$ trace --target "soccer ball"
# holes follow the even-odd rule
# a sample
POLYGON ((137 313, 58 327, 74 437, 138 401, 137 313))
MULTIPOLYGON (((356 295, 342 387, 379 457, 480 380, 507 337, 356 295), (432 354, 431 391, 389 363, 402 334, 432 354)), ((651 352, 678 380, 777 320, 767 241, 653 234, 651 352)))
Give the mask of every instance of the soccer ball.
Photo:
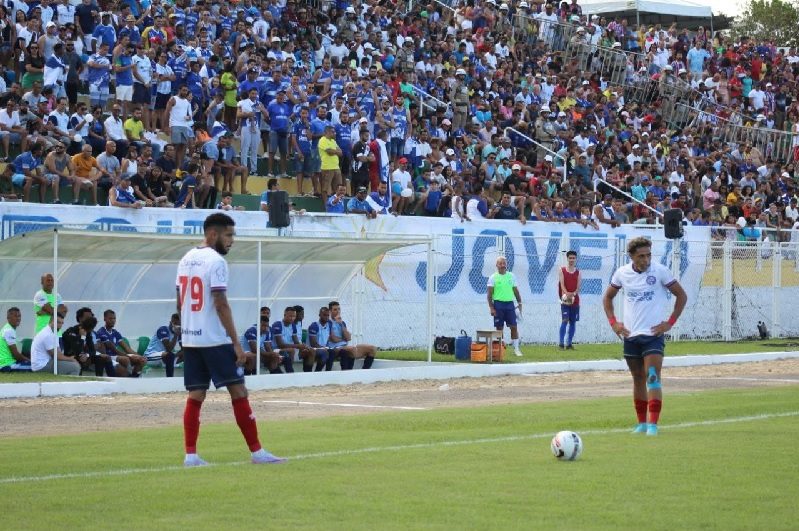
POLYGON ((570 431, 561 431, 554 436, 551 442, 551 449, 555 457, 560 460, 567 461, 571 461, 576 459, 581 455, 583 448, 583 444, 581 438, 577 433, 570 431))
POLYGON ((564 304, 569 305, 573 304, 574 300, 574 297, 568 293, 564 293, 561 298, 561 302, 564 304))

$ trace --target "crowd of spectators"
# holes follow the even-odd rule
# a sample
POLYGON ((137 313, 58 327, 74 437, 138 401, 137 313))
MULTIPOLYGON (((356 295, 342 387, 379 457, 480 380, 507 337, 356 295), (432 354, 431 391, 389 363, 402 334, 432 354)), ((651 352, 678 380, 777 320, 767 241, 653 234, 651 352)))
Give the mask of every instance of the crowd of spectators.
MULTIPOLYGON (((262 148, 269 178, 294 173, 298 194, 321 197, 327 211, 375 217, 381 214, 443 216, 462 221, 484 218, 574 222, 587 226, 651 223, 666 209, 682 208, 687 223, 789 229, 797 224, 797 159, 799 155, 799 54, 776 43, 731 38, 704 29, 629 24, 627 20, 585 14, 577 1, 548 4, 470 0, 448 7, 440 2, 393 2, 386 0, 299 2, 295 0, 252 0, 209 2, 204 0, 44 1, 13 1, 0 8, 0 59, 6 66, 0 81, 0 137, 7 157, 13 144, 23 152, 10 161, 2 179, 21 188, 24 202, 36 185, 42 202, 49 186, 57 203, 59 188, 72 187, 74 203, 97 199, 97 188, 106 189, 112 207, 234 208, 229 195, 236 177, 244 194, 262 148), (718 133, 725 123, 784 133, 790 148, 785 156, 753 140, 731 142, 718 133), (714 105, 710 111, 676 123, 670 117, 678 88, 714 105), (643 82, 656 88, 645 100, 633 97, 631 89, 643 82)), ((261 202, 268 210, 268 192, 261 202)))

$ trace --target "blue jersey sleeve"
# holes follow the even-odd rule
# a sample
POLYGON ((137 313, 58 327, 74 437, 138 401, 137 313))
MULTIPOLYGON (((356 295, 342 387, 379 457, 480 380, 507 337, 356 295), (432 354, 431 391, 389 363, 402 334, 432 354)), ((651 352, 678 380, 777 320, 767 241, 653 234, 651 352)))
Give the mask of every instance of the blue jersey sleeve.
POLYGON ((245 331, 244 336, 245 340, 250 341, 257 341, 257 330, 256 326, 252 326, 245 331))
POLYGON ((308 329, 308 333, 309 337, 312 336, 318 336, 319 332, 319 326, 317 322, 315 322, 310 325, 308 329))

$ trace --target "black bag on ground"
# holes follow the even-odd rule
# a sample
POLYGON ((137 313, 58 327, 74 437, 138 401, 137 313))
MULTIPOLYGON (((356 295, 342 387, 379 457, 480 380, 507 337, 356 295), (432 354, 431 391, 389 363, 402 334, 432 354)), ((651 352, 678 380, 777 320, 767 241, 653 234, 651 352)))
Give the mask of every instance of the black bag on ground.
POLYGON ((436 336, 434 343, 434 351, 440 354, 453 355, 455 351, 455 338, 446 336, 436 336))

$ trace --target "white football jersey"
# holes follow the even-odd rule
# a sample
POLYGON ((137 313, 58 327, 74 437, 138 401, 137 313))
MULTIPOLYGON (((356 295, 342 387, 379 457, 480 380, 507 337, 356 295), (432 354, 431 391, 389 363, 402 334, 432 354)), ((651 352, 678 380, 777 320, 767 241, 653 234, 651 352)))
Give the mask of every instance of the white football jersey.
POLYGON ((668 303, 669 287, 676 282, 670 270, 659 263, 652 262, 646 271, 638 272, 633 269, 632 262, 616 270, 611 279, 611 286, 623 290, 624 300, 624 325, 630 332, 630 337, 642 335, 652 335, 652 328, 667 319, 667 314, 670 309, 668 303))
POLYGON ((215 250, 209 247, 197 247, 186 253, 178 265, 176 284, 181 304, 182 343, 184 347, 209 347, 233 343, 227 335, 217 314, 212 297, 212 291, 226 291, 228 282, 228 266, 224 258, 215 250))

